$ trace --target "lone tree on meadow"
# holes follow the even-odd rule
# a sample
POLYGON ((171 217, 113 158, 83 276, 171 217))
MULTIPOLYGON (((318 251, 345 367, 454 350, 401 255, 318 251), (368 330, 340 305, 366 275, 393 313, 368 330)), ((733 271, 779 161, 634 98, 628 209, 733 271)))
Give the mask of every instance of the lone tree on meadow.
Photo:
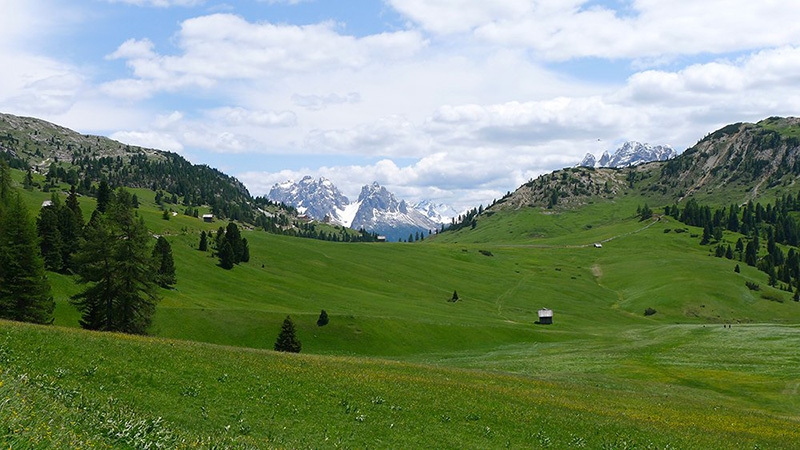
POLYGON ((301 342, 297 339, 294 324, 290 316, 287 316, 283 322, 281 331, 275 343, 274 347, 275 351, 300 353, 301 348, 301 342))
POLYGON ((452 297, 450 300, 451 302, 455 302, 459 301, 459 297, 457 291, 454 290, 452 297))
POLYGON ((323 309, 321 312, 317 321, 317 325, 321 327, 327 325, 329 322, 329 318, 327 312, 323 309))

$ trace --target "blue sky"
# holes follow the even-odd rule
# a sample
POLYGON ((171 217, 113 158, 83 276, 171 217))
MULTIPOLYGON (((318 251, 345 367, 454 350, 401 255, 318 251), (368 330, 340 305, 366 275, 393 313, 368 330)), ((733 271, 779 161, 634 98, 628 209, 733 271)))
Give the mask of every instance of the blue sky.
POLYGON ((733 0, 618 0, 602 1, 556 0, 362 0, 343 2, 329 0, 6 0, 0 20, 0 55, 5 63, 0 75, 0 112, 43 118, 85 133, 106 135, 123 142, 179 152, 195 163, 209 164, 241 179, 255 195, 265 194, 274 183, 307 175, 327 177, 354 198, 362 185, 377 181, 411 202, 428 199, 462 208, 485 204, 540 174, 577 163, 585 154, 612 151, 626 140, 673 145, 679 152, 722 125, 780 115, 797 115, 800 108, 800 3, 733 0))

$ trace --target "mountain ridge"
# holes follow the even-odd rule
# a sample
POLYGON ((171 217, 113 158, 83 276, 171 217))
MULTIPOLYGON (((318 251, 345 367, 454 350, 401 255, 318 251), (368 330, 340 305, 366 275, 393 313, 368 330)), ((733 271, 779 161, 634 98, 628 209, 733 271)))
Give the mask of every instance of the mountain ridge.
POLYGON ((447 209, 441 205, 435 206, 428 202, 422 202, 418 204, 424 206, 425 210, 418 210, 416 205, 410 205, 404 200, 398 200, 395 195, 376 182, 362 187, 358 199, 352 203, 330 180, 323 177, 316 179, 310 176, 305 176, 299 182, 289 181, 274 184, 267 196, 271 201, 279 201, 292 206, 314 219, 345 226, 354 229, 362 229, 383 235, 389 240, 400 240, 419 233, 428 233, 439 228, 443 224, 442 215, 438 211, 447 209))
POLYGON ((587 153, 583 160, 577 165, 581 167, 608 168, 620 168, 633 166, 655 161, 663 161, 671 159, 678 155, 676 151, 669 145, 653 145, 636 141, 627 141, 612 154, 606 151, 602 154, 599 160, 591 153, 587 153))

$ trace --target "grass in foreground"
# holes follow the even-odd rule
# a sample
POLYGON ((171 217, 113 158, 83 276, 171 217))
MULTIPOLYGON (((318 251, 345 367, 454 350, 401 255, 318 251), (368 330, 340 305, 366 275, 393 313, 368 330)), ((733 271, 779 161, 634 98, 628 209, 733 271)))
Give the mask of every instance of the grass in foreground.
POLYGON ((551 353, 523 355, 528 364, 542 364, 535 376, 425 366, 374 359, 296 355, 167 340, 103 334, 68 329, 0 322, 0 445, 15 448, 205 448, 209 447, 306 448, 360 447, 409 448, 793 448, 800 437, 799 419, 787 403, 776 407, 777 395, 766 396, 766 407, 760 407, 756 397, 782 384, 796 391, 784 393, 797 402, 796 365, 785 365, 800 339, 797 328, 765 328, 737 342, 746 353, 760 347, 760 357, 737 362, 733 349, 714 358, 727 360, 725 365, 693 358, 716 355, 713 344, 689 352, 689 359, 681 351, 701 342, 720 342, 727 338, 719 331, 694 326, 678 332, 679 339, 655 338, 670 329, 648 328, 606 346, 600 338, 583 350, 581 344, 561 347, 557 352, 566 355, 563 363, 551 353), (723 386, 730 377, 740 378, 738 385, 723 386), (613 357, 612 367, 602 367, 605 356, 613 357), (770 380, 768 388, 758 387, 762 380, 770 380), (737 394, 745 384, 751 390, 737 394), (686 347, 670 348, 679 341, 686 347), (650 360, 636 361, 649 354, 650 360))

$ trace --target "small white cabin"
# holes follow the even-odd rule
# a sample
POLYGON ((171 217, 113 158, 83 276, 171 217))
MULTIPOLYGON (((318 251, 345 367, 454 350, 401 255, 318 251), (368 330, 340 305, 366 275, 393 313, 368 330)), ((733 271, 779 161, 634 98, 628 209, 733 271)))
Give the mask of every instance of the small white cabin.
POLYGON ((593 244, 594 248, 601 248, 603 247, 602 244, 598 242, 593 244))
POLYGON ((202 215, 203 222, 213 222, 214 217, 213 214, 206 214, 202 215))
POLYGON ((541 324, 552 324, 553 322, 553 311, 549 309, 545 308, 538 310, 538 315, 539 319, 538 323, 541 324))

